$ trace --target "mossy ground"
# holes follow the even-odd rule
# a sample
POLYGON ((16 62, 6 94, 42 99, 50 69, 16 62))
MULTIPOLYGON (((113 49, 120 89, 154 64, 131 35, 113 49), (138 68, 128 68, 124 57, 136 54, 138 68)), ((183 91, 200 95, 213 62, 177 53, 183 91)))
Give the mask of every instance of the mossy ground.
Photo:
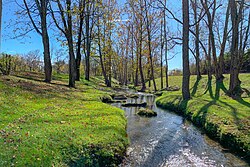
POLYGON ((154 111, 150 109, 146 108, 140 108, 138 112, 136 114, 140 115, 141 116, 149 117, 153 117, 157 116, 157 113, 154 111))
MULTIPOLYGON (((181 91, 171 92, 164 92, 163 96, 157 98, 156 102, 158 106, 178 112, 188 117, 191 121, 200 126, 204 128, 209 135, 219 140, 226 147, 239 152, 244 156, 250 158, 250 98, 243 98, 233 99, 227 96, 226 93, 228 89, 229 81, 229 75, 225 75, 224 84, 216 84, 214 79, 210 82, 208 82, 207 77, 203 75, 202 80, 196 81, 196 76, 191 76, 191 89, 192 99, 188 101, 182 101, 181 91)), ((246 89, 250 90, 250 74, 241 74, 240 78, 242 82, 242 87, 246 89)), ((169 79, 171 87, 172 86, 176 85, 181 87, 182 76, 171 76, 169 79)), ((158 78, 157 80, 158 86, 160 82, 158 78)))
MULTIPOLYGON (((77 89, 67 87, 67 76, 62 75, 54 77, 52 84, 41 83, 43 76, 36 73, 23 73, 16 76, 0 76, 0 166, 106 166, 112 166, 117 164, 125 152, 128 141, 126 130, 126 120, 124 116, 124 111, 101 102, 100 98, 108 94, 95 88, 99 87, 96 81, 99 83, 100 78, 92 78, 91 81, 83 81, 77 82, 77 89)), ((102 89, 109 89, 104 87, 102 89)))

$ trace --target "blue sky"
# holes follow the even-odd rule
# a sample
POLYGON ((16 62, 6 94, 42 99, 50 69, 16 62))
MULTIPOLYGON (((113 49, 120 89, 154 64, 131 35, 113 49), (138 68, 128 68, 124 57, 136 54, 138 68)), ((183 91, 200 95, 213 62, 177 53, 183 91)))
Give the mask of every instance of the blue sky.
POLYGON ((17 10, 17 7, 14 2, 10 2, 9 0, 3 0, 3 17, 2 36, 2 46, 1 51, 7 53, 13 54, 20 53, 25 53, 30 50, 41 49, 41 43, 39 39, 39 36, 35 33, 30 33, 30 39, 26 38, 25 40, 11 39, 13 36, 13 30, 14 30, 12 26, 11 27, 7 26, 10 24, 14 24, 14 23, 17 18, 15 15, 15 11, 17 10))
MULTIPOLYGON (((1 52, 12 54, 23 54, 33 50, 40 50, 42 54, 43 49, 41 37, 35 32, 32 32, 28 34, 28 36, 23 39, 12 39, 13 37, 14 26, 7 26, 10 24, 15 24, 15 20, 17 20, 17 16, 15 14, 18 8, 17 4, 11 0, 3 0, 3 16, 2 37, 2 45, 1 52)), ((181 51, 181 47, 179 46, 180 47, 176 47, 174 51, 169 53, 169 57, 171 57, 175 54, 178 53, 174 58, 169 61, 169 69, 181 68, 182 66, 181 51)), ((56 49, 60 49, 60 44, 54 39, 53 38, 53 32, 50 32, 50 36, 51 40, 50 41, 51 47, 55 48, 56 49)), ((176 9, 180 9, 180 5, 181 1, 179 0, 174 2, 168 2, 171 7, 170 8, 176 9)), ((171 27, 175 27, 176 29, 176 23, 172 23, 175 21, 172 21, 168 20, 171 27)), ((118 0, 119 5, 120 4, 124 4, 125 0, 118 0)), ((22 2, 22 0, 17 0, 17 2, 22 2)))

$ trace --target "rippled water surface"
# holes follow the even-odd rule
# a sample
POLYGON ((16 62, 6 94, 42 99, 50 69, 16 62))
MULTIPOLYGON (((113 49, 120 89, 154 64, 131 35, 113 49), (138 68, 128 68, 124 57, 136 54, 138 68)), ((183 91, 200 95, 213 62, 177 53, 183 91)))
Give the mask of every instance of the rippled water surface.
POLYGON ((158 113, 158 117, 149 118, 141 117, 135 114, 139 108, 133 107, 121 107, 121 104, 117 103, 113 105, 122 109, 125 111, 128 122, 127 132, 130 139, 130 145, 127 151, 128 156, 126 160, 121 166, 144 167, 196 167, 208 167, 215 166, 222 167, 245 166, 249 166, 238 157, 224 151, 222 147, 217 143, 211 140, 198 129, 180 116, 179 116, 174 113, 163 110, 155 106, 154 102, 155 98, 153 95, 139 94, 139 99, 128 99, 127 102, 147 102, 149 107, 158 113))

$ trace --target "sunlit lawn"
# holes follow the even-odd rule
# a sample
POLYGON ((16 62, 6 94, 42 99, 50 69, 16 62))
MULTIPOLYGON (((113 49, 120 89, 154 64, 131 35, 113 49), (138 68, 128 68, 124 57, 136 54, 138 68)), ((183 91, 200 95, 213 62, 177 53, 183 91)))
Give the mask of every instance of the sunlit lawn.
POLYGON ((77 89, 73 89, 66 87, 65 78, 53 82, 53 84, 46 84, 42 82, 12 76, 8 77, 0 76, 0 166, 67 166, 79 163, 88 165, 97 164, 102 165, 102 163, 112 164, 117 162, 124 153, 127 144, 126 129, 126 121, 123 111, 101 102, 100 97, 107 94, 96 89, 98 85, 91 81, 86 81, 77 83, 77 89))

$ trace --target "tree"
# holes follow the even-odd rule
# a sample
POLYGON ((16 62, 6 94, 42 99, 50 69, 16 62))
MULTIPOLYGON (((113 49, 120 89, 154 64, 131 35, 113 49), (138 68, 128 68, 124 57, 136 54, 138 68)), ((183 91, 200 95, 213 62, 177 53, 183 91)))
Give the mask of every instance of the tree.
POLYGON ((59 13, 58 20, 56 17, 55 12, 52 8, 52 7, 51 3, 50 6, 52 17, 56 26, 64 35, 67 40, 68 49, 69 55, 69 87, 75 87, 76 73, 76 62, 74 53, 73 36, 72 29, 73 31, 72 22, 72 12, 73 14, 71 0, 66 0, 65 6, 67 6, 64 9, 60 0, 55 0, 56 6, 57 4, 58 12, 56 13, 59 13), (64 25, 60 25, 61 22, 64 25), (60 18, 60 22, 59 20, 60 18))
POLYGON ((53 67, 54 69, 57 73, 58 74, 59 74, 65 71, 64 68, 66 65, 65 60, 64 53, 63 49, 58 49, 58 51, 57 49, 53 55, 54 59, 54 63, 53 67))
MULTIPOLYGON (((160 73, 161 81, 161 89, 163 89, 163 51, 164 47, 163 32, 163 20, 161 20, 161 28, 160 37, 161 41, 159 42, 161 42, 160 55, 160 71, 161 75, 160 73)), ((164 10, 163 12, 165 12, 164 10)))
POLYGON ((146 88, 144 76, 143 72, 142 61, 142 54, 143 32, 143 16, 142 12, 144 11, 143 7, 142 0, 140 0, 139 3, 140 8, 139 19, 138 24, 139 22, 138 29, 139 33, 137 34, 139 34, 138 39, 138 43, 137 50, 138 48, 137 52, 139 57, 139 68, 141 79, 142 86, 141 91, 143 91, 144 92, 146 88))
MULTIPOLYGON (((116 56, 118 54, 118 50, 116 53, 116 47, 113 41, 114 41, 114 36, 117 34, 115 33, 116 27, 116 21, 118 18, 119 14, 116 5, 116 1, 112 0, 107 0, 109 1, 100 1, 95 5, 95 15, 97 19, 98 20, 91 21, 96 23, 97 31, 97 33, 93 32, 94 35, 97 35, 97 39, 93 37, 93 47, 97 46, 97 50, 99 54, 100 62, 100 63, 102 74, 105 80, 105 84, 109 87, 112 87, 111 82, 112 76, 116 78, 118 77, 118 68, 116 56)), ((119 45, 119 42, 117 42, 117 45, 119 45)))
POLYGON ((151 43, 152 42, 151 39, 151 29, 149 19, 148 10, 148 6, 146 2, 146 0, 144 0, 145 9, 146 17, 145 15, 146 19, 146 26, 147 32, 148 42, 147 40, 148 44, 148 48, 150 63, 151 71, 151 75, 153 82, 155 92, 157 90, 156 85, 154 74, 154 69, 152 52, 151 43))
POLYGON ((139 19, 137 19, 139 16, 139 8, 137 3, 136 5, 136 1, 129 0, 128 3, 128 7, 126 7, 128 15, 132 15, 130 16, 131 32, 131 49, 132 73, 133 80, 134 86, 138 86, 139 84, 139 56, 138 52, 139 44, 139 38, 138 40, 139 34, 139 19), (128 10, 129 9, 131 10, 128 10))
POLYGON ((12 60, 12 56, 8 54, 3 54, 1 55, 0 56, 0 72, 4 75, 9 75, 11 71, 12 60))
POLYGON ((105 66, 105 64, 103 56, 103 48, 105 48, 105 29, 103 34, 101 29, 102 25, 101 20, 105 20, 100 18, 105 16, 103 16, 103 12, 101 10, 101 6, 98 7, 97 8, 97 13, 98 17, 97 24, 97 39, 98 49, 100 61, 101 68, 102 70, 102 74, 104 78, 106 86, 110 86, 111 85, 110 81, 111 82, 108 77, 107 74, 105 66))
POLYGON ((91 24, 90 20, 92 4, 89 0, 86 5, 86 9, 85 14, 86 12, 85 23, 85 28, 86 40, 85 45, 86 49, 85 60, 85 79, 88 80, 89 80, 90 74, 90 61, 91 45, 91 27, 90 23, 91 24))
POLYGON ((37 50, 33 50, 35 51, 30 51, 25 55, 26 63, 29 69, 29 71, 39 71, 40 58, 40 54, 39 52, 41 51, 37 50))
POLYGON ((192 7, 194 14, 194 22, 196 23, 195 26, 195 53, 194 55, 196 63, 196 70, 197 80, 201 79, 200 64, 200 46, 199 42, 200 38, 200 23, 198 22, 198 18, 199 20, 201 16, 199 14, 199 19, 198 16, 198 12, 197 8, 198 8, 197 0, 191 0, 192 7))
POLYGON ((76 80, 79 81, 80 81, 80 68, 82 55, 81 55, 82 39, 84 19, 85 5, 85 0, 80 0, 79 3, 79 10, 78 8, 79 12, 78 11, 79 15, 79 20, 78 35, 77 39, 76 56, 76 80))
POLYGON ((33 3, 28 4, 27 0, 23 0, 24 6, 25 4, 26 11, 31 22, 34 28, 38 34, 42 36, 42 38, 44 53, 43 51, 44 57, 44 66, 45 78, 45 82, 51 82, 52 72, 52 66, 51 61, 50 50, 49 37, 47 27, 47 14, 49 2, 48 0, 35 0, 35 2, 33 3), (39 20, 38 23, 35 19, 38 12, 39 18, 39 20), (34 8, 35 6, 35 10, 34 8))
POLYGON ((208 22, 207 24, 209 31, 209 47, 212 53, 214 69, 216 77, 216 80, 221 80, 221 76, 218 75, 218 66, 216 52, 217 54, 216 50, 216 46, 214 33, 213 28, 214 24, 214 20, 216 9, 216 1, 214 1, 213 9, 212 13, 210 13, 207 0, 201 0, 201 2, 206 12, 208 22))
POLYGON ((224 57, 226 45, 227 40, 228 36, 228 28, 229 16, 230 8, 230 4, 229 2, 227 8, 226 12, 226 16, 225 20, 223 33, 223 37, 222 41, 220 45, 219 63, 218 68, 218 73, 219 79, 223 79, 224 78, 223 75, 225 69, 223 68, 225 68, 224 65, 224 57))
MULTIPOLYGON (((164 35, 165 51, 165 59, 166 67, 165 71, 166 81, 166 88, 170 87, 169 86, 168 75, 168 47, 167 32, 167 26, 166 15, 166 11, 164 11, 164 16, 163 14, 164 20, 164 35)), ((164 5, 166 8, 166 0, 164 0, 164 5)))
POLYGON ((182 88, 182 95, 184 100, 186 100, 190 99, 190 94, 189 85, 190 77, 189 60, 189 0, 182 0, 183 20, 183 42, 182 51, 183 67, 183 71, 182 88))
POLYGON ((132 16, 131 23, 132 25, 133 23, 133 28, 134 32, 132 32, 133 42, 135 42, 135 74, 134 85, 137 86, 141 83, 141 91, 145 91, 146 87, 144 74, 143 67, 143 50, 145 33, 145 23, 144 10, 145 12, 143 0, 136 1, 130 0, 129 0, 129 6, 131 9, 132 16), (140 76, 140 80, 139 78, 140 76))
POLYGON ((247 26, 245 33, 245 37, 243 31, 244 6, 245 2, 246 1, 242 0, 237 2, 234 0, 229 0, 231 12, 232 32, 232 39, 230 52, 231 54, 231 61, 230 74, 229 95, 233 97, 238 96, 240 95, 241 91, 241 82, 239 78, 239 73, 241 65, 241 61, 242 57, 244 54, 244 50, 246 49, 246 45, 248 40, 249 32, 249 24, 250 12, 249 14, 247 26))

